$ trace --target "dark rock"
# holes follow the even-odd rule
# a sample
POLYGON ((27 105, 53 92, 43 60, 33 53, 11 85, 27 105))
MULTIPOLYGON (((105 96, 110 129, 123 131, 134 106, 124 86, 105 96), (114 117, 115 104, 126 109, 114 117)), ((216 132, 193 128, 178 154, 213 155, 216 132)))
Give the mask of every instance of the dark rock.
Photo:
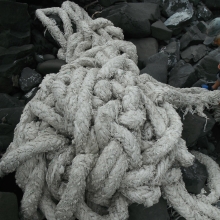
POLYGON ((43 55, 43 57, 44 61, 51 60, 57 59, 56 58, 54 55, 50 54, 47 54, 43 55))
POLYGON ((18 205, 16 195, 12 193, 6 192, 0 192, 0 219, 5 220, 19 220, 18 215, 18 205))
POLYGON ((196 62, 198 61, 208 53, 207 48, 205 45, 201 44, 199 45, 195 45, 188 48, 181 53, 181 58, 186 62, 196 62))
POLYGON ((160 198, 159 202, 150 207, 147 208, 142 205, 135 203, 131 204, 128 208, 129 212, 129 216, 128 220, 168 220, 170 219, 169 215, 167 211, 167 201, 162 198, 160 198))
POLYGON ((163 40, 170 40, 172 36, 172 31, 165 26, 163 22, 159 20, 159 21, 156 22, 151 25, 151 28, 152 36, 156 38, 156 39, 163 40))
POLYGON ((200 1, 201 0, 189 0, 190 3, 193 3, 194 6, 197 6, 200 1))
POLYGON ((19 79, 19 83, 21 90, 25 91, 23 92, 27 92, 29 91, 33 88, 37 86, 41 83, 42 79, 42 76, 34 70, 29 68, 30 67, 27 67, 23 69, 21 73, 21 77, 19 79))
POLYGON ((121 3, 116 5, 107 8, 102 11, 101 16, 113 22, 114 25, 121 28, 126 38, 141 38, 146 37, 150 35, 150 23, 149 21, 153 22, 159 19, 160 15, 160 12, 159 7, 157 4, 147 3, 121 3))
POLYGON ((9 95, 2 93, 0 93, 0 108, 8 108, 19 107, 23 106, 23 102, 22 104, 17 98, 9 96, 9 95))
POLYGON ((148 3, 152 3, 156 4, 161 5, 161 0, 142 0, 140 1, 148 3))
POLYGON ((196 45, 200 43, 204 43, 203 42, 206 36, 206 34, 203 34, 195 24, 194 26, 193 26, 181 37, 180 42, 180 49, 182 50, 189 46, 194 45, 196 45))
POLYGON ((204 188, 205 184, 206 181, 208 177, 208 173, 206 168, 205 165, 202 164, 196 159, 193 165, 189 167, 183 167, 181 168, 183 179, 183 180, 185 183, 186 188, 189 193, 198 194, 200 193, 202 188, 204 188))
POLYGON ((109 7, 109 6, 114 4, 118 2, 126 2, 122 0, 98 0, 98 1, 101 5, 105 7, 109 7))
POLYGON ((197 144, 198 148, 202 148, 207 149, 209 144, 209 142, 207 136, 201 136, 203 137, 199 137, 197 141, 197 144))
POLYGON ((204 79, 208 81, 216 81, 217 78, 216 75, 218 71, 218 69, 217 67, 219 63, 220 57, 220 48, 216 48, 218 49, 212 51, 207 55, 200 60, 195 67, 195 69, 199 77, 200 78, 204 79))
POLYGON ((7 149, 10 144, 13 140, 13 134, 10 134, 6 135, 0 135, 0 153, 4 153, 7 149))
POLYGON ((148 58, 146 63, 146 67, 140 71, 140 74, 146 73, 150 75, 158 81, 163 83, 167 83, 167 73, 168 59, 168 55, 162 53, 158 53, 154 55, 153 55, 148 58))
POLYGON ((18 46, 11 47, 7 49, 2 47, 0 47, 0 65, 12 63, 16 60, 20 59, 29 55, 33 53, 34 49, 34 46, 31 44, 28 45, 18 46))
POLYGON ((19 75, 24 68, 27 67, 32 67, 35 61, 34 60, 33 54, 32 54, 25 57, 14 61, 13 63, 0 65, 0 74, 3 78, 4 77, 12 79, 12 76, 19 75))
POLYGON ((186 63, 182 60, 181 60, 174 66, 175 67, 171 70, 169 79, 168 84, 174 87, 178 87, 181 88, 186 87, 190 87, 198 80, 196 74, 195 76, 195 71, 193 67, 188 63, 186 63))
POLYGON ((0 93, 12 94, 17 92, 17 88, 14 87, 12 81, 9 79, 4 77, 0 77, 0 93))
POLYGON ((220 9, 220 1, 216 0, 202 0, 205 5, 210 9, 216 9, 214 10, 219 9, 220 9))
POLYGON ((140 39, 129 39, 129 41, 130 41, 135 45, 137 49, 138 61, 138 67, 141 69, 145 67, 146 66, 146 62, 149 57, 157 53, 158 51, 158 43, 156 39, 152 38, 144 38, 140 39))
POLYGON ((23 95, 21 99, 23 99, 24 100, 26 104, 35 96, 39 88, 37 87, 34 88, 30 91, 24 95, 23 95))
POLYGON ((191 86, 193 87, 201 87, 203 83, 204 84, 207 84, 207 81, 202 79, 200 79, 191 86))
POLYGON ((204 136, 211 131, 215 123, 215 121, 212 116, 212 115, 205 111, 206 116, 207 114, 208 119, 201 117, 196 114, 187 113, 184 118, 184 121, 183 118, 183 113, 181 112, 179 112, 180 116, 181 116, 183 125, 182 138, 186 141, 186 145, 189 147, 195 145, 196 141, 197 143, 198 138, 204 136))
POLYGON ((30 43, 30 17, 27 10, 29 5, 10 1, 0 1, 0 22, 1 26, 0 39, 0 47, 4 47, 7 48, 13 46, 19 46, 30 43))
POLYGON ((44 59, 43 55, 37 54, 36 53, 34 57, 37 63, 40 63, 44 61, 44 59))
POLYGON ((161 48, 160 53, 164 53, 168 55, 168 68, 169 70, 174 67, 176 63, 180 60, 180 43, 175 41, 174 41, 170 43, 166 46, 161 48))
POLYGON ((34 28, 31 32, 32 39, 32 43, 33 43, 35 47, 35 51, 39 54, 53 53, 54 45, 47 40, 43 35, 43 31, 42 33, 39 31, 35 29, 34 28))
POLYGON ((192 10, 192 7, 188 0, 177 0, 179 1, 173 0, 163 0, 162 3, 162 12, 165 16, 169 17, 173 15, 177 12, 182 12, 186 10, 192 10))
POLYGON ((187 10, 179 12, 177 12, 168 18, 164 23, 170 30, 172 30, 174 35, 178 35, 182 30, 182 29, 190 23, 193 16, 193 9, 189 10, 187 10))
MULTIPOLYGON (((4 177, 0 179, 0 192, 9 192, 14 193, 17 197, 18 206, 20 206, 20 202, 22 198, 23 194, 21 189, 20 189, 16 183, 15 178, 15 172, 11 173, 10 173, 5 176, 4 177)), ((0 207, 4 209, 4 206, 0 205, 0 207)), ((4 218, 0 218, 1 220, 5 220, 4 218)), ((2 212, 0 210, 0 217, 2 212)), ((3 199, 0 199, 0 203, 2 200, 3 199)), ((13 204, 11 204, 12 206, 13 208, 13 204)))
POLYGON ((62 65, 65 65, 66 63, 65 61, 57 59, 53 59, 55 60, 49 60, 38 64, 36 71, 43 75, 44 77, 46 74, 53 73, 58 73, 62 65))
POLYGON ((205 34, 207 29, 208 24, 207 26, 206 22, 202 21, 199 21, 197 25, 196 25, 200 31, 200 32, 205 34))
POLYGON ((208 21, 208 20, 212 19, 213 15, 211 11, 202 3, 200 1, 200 3, 197 7, 197 18, 200 20, 208 21))

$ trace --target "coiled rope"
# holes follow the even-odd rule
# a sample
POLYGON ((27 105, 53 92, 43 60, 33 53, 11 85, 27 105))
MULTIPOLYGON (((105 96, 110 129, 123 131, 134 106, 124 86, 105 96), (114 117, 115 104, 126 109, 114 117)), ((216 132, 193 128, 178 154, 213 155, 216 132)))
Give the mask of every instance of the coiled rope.
POLYGON ((220 102, 219 91, 210 92, 201 88, 191 88, 179 89, 158 82, 147 74, 139 75, 139 70, 137 66, 137 55, 135 46, 131 43, 123 40, 123 34, 121 29, 113 26, 111 22, 102 18, 92 20, 82 8, 70 1, 65 1, 60 8, 38 9, 36 15, 59 43, 61 48, 58 53, 58 58, 66 60, 67 64, 63 66, 58 74, 47 74, 40 86, 40 89, 35 96, 25 107, 19 123, 16 128, 13 141, 0 161, 0 177, 16 170, 16 182, 24 192, 21 208, 22 219, 37 220, 45 218, 49 220, 72 220, 76 218, 80 220, 128 220, 128 205, 135 202, 149 207, 158 202, 161 195, 186 219, 219 219, 220 211, 212 205, 220 198, 220 170, 217 164, 210 158, 198 152, 188 152, 185 142, 181 137, 182 129, 181 119, 174 108, 181 108, 204 117, 203 108, 216 105, 220 102), (192 166, 195 157, 206 166, 209 174, 208 185, 212 192, 207 196, 201 194, 194 196, 187 193, 182 178, 180 166, 192 166), (50 14, 56 14, 60 16, 64 25, 64 33, 61 32, 54 22, 46 16, 50 14), (71 22, 76 24, 77 32, 73 33, 71 22))

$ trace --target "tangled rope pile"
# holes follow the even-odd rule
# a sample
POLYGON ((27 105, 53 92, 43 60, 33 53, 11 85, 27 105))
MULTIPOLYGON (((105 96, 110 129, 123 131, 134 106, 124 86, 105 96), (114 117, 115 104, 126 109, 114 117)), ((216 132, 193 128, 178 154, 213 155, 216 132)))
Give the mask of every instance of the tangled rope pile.
POLYGON ((186 219, 219 219, 220 210, 211 205, 220 198, 220 170, 218 166, 212 159, 198 152, 189 153, 181 136, 182 128, 181 119, 174 108, 178 108, 198 114, 204 118, 203 108, 220 103, 220 95, 218 91, 210 92, 201 88, 191 88, 179 89, 158 82, 147 74, 139 75, 137 60, 136 48, 132 43, 123 41, 123 34, 121 29, 113 26, 111 22, 102 18, 92 20, 83 9, 74 3, 68 1, 63 3, 61 8, 40 9, 36 11, 36 15, 59 43, 61 47, 58 53, 58 58, 66 60, 67 64, 63 66, 58 74, 48 74, 44 79, 37 94, 26 106, 15 131, 14 139, 0 161, 0 177, 16 170, 16 181, 24 192, 21 208, 22 219, 37 220, 45 218, 49 220, 72 220, 76 218, 80 220, 124 220, 128 218, 128 205, 135 202, 149 207, 158 202, 162 194, 175 209, 186 219), (194 196, 187 193, 182 179, 182 175, 179 167, 192 165, 195 157, 202 163, 206 165, 209 175, 208 185, 211 191, 209 195, 201 194, 194 196), (54 21, 46 16, 50 14, 58 14, 62 19, 65 33, 61 32, 54 21), (77 33, 73 33, 71 22, 75 23, 77 27, 77 33))

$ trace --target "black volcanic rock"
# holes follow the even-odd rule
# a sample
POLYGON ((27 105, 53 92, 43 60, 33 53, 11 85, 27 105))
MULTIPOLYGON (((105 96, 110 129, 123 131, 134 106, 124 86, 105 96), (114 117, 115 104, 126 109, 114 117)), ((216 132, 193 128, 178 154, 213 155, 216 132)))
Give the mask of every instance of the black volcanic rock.
POLYGON ((11 1, 0 1, 0 22, 1 26, 0 37, 0 47, 4 47, 7 48, 13 46, 19 46, 30 43, 30 17, 28 13, 28 5, 11 1))
POLYGON ((168 29, 161 20, 158 20, 158 21, 152 24, 151 27, 152 37, 154 37, 159 40, 170 40, 172 36, 172 30, 168 29))
POLYGON ((113 22, 113 24, 117 27, 121 27, 126 38, 141 38, 146 37, 150 35, 150 23, 149 21, 153 22, 159 19, 160 16, 160 12, 159 7, 157 4, 147 3, 121 3, 109 7, 103 10, 101 14, 101 17, 103 17, 113 22))

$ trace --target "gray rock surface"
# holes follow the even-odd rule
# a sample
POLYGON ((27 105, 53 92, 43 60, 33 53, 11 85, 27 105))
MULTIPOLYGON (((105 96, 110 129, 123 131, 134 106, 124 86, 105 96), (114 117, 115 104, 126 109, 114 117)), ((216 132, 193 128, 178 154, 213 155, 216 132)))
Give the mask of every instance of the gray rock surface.
POLYGON ((170 40, 172 36, 172 30, 168 29, 161 20, 158 20, 158 21, 152 24, 151 27, 152 37, 154 37, 159 40, 170 40))
POLYGON ((211 19, 212 19, 213 15, 211 11, 210 11, 201 1, 197 7, 197 12, 196 14, 198 19, 200 20, 207 21, 211 19))

